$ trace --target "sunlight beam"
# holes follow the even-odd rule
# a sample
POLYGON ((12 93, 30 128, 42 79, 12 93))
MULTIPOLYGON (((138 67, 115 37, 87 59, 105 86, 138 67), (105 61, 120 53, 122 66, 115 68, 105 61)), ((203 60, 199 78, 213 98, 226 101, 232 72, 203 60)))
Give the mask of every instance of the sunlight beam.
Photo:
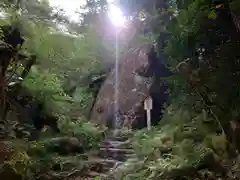
POLYGON ((110 3, 109 6, 108 15, 110 20, 115 27, 123 27, 125 24, 126 19, 125 18, 120 8, 115 5, 110 3))

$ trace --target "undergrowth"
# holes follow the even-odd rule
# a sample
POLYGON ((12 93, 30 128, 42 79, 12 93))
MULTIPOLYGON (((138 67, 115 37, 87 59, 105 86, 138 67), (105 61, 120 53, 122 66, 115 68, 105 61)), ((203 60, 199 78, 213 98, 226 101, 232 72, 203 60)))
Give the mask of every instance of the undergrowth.
POLYGON ((90 152, 97 149, 99 143, 102 139, 102 130, 101 130, 92 124, 84 120, 80 121, 72 122, 68 120, 61 120, 60 125, 61 133, 57 136, 52 134, 48 132, 48 130, 42 133, 40 139, 35 141, 24 141, 16 139, 12 141, 13 143, 18 142, 22 144, 21 146, 16 145, 10 159, 2 164, 2 172, 6 170, 6 168, 11 168, 15 173, 19 175, 23 178, 28 180, 33 179, 42 178, 46 179, 51 178, 61 178, 69 176, 74 173, 83 171, 87 169, 87 167, 91 165, 87 160, 90 152))
POLYGON ((150 132, 145 129, 136 132, 132 140, 132 145, 135 152, 134 157, 130 159, 116 170, 116 178, 125 180, 144 179, 155 180, 160 179, 164 180, 183 179, 208 179, 207 173, 211 172, 213 177, 224 177, 221 173, 223 172, 222 167, 220 162, 227 157, 226 148, 226 140, 224 134, 216 134, 218 128, 215 124, 214 120, 206 116, 206 112, 199 114, 189 113, 191 112, 179 109, 172 112, 168 111, 158 126, 153 128, 150 132))
MULTIPOLYGON (((86 170, 91 163, 87 161, 90 151, 97 151, 98 145, 102 139, 104 130, 99 128, 87 120, 83 115, 87 105, 86 104, 91 97, 84 91, 78 91, 74 97, 70 97, 64 93, 62 86, 62 82, 58 75, 56 75, 47 71, 40 71, 38 66, 34 66, 27 78, 23 81, 22 86, 23 95, 31 96, 32 100, 28 102, 30 106, 34 106, 34 103, 40 102, 44 104, 45 108, 45 112, 52 114, 58 118, 58 126, 61 132, 57 134, 51 131, 51 128, 44 128, 40 134, 39 138, 33 141, 29 139, 25 138, 25 140, 16 137, 6 142, 11 142, 16 145, 12 147, 13 151, 9 158, 7 158, 5 162, 1 162, 1 172, 7 174, 6 179, 10 178, 8 171, 11 170, 11 173, 15 174, 22 178, 30 180, 33 179, 42 179, 65 178, 79 172, 86 170), (73 113, 77 114, 74 120, 71 117, 73 113)), ((19 124, 21 132, 27 130, 21 127, 24 124, 19 124)), ((4 150, 5 146, 0 148, 4 150)), ((33 124, 30 120, 28 123, 33 124)))

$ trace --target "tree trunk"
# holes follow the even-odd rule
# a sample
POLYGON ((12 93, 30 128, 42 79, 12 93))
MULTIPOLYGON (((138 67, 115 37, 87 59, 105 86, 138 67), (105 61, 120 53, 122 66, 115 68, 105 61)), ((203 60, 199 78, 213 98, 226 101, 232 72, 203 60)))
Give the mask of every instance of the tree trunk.
POLYGON ((30 71, 32 66, 36 63, 36 56, 31 56, 30 60, 27 62, 25 67, 21 75, 22 80, 23 79, 26 78, 30 71))

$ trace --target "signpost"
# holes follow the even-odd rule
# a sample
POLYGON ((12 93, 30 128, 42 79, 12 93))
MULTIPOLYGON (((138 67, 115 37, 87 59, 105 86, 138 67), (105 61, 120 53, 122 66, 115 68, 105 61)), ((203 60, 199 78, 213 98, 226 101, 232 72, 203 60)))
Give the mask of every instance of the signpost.
POLYGON ((144 109, 146 110, 147 114, 147 127, 149 131, 151 128, 151 117, 152 103, 152 99, 149 95, 144 101, 144 109))

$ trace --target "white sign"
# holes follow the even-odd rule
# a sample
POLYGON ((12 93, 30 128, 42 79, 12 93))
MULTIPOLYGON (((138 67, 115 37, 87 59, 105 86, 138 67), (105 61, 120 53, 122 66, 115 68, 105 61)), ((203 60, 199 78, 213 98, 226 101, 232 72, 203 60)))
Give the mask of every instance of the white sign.
POLYGON ((152 99, 150 96, 146 98, 144 102, 144 108, 147 112, 147 127, 149 131, 151 128, 151 115, 152 103, 152 99))
POLYGON ((147 110, 151 110, 152 108, 152 98, 150 96, 148 97, 144 100, 144 109, 147 110))

